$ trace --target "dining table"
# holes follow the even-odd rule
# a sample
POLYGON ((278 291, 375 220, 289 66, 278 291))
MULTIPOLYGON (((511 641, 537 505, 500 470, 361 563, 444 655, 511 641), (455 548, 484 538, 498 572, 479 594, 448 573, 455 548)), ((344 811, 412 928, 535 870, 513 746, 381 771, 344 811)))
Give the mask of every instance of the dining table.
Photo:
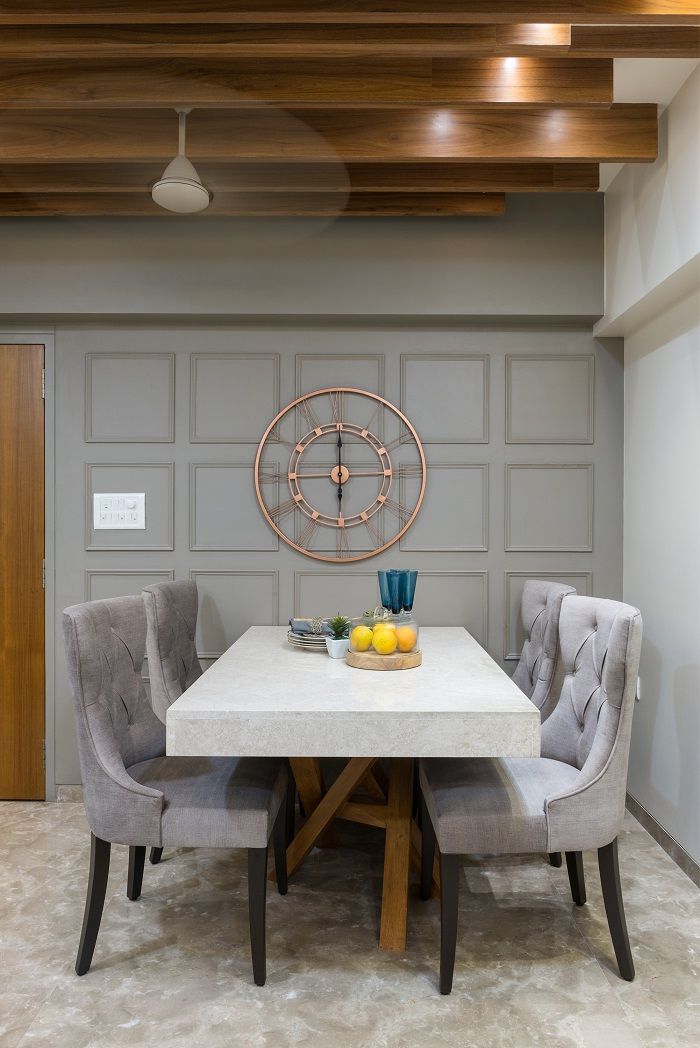
MULTIPOLYGON (((540 712, 472 635, 463 627, 422 627, 420 631, 421 665, 412 669, 380 672, 351 667, 343 660, 330 658, 325 652, 300 650, 287 643, 287 627, 252 626, 171 705, 167 713, 166 742, 168 756, 286 757, 290 761, 305 818, 287 850, 288 874, 292 876, 315 846, 335 846, 334 821, 340 819, 377 827, 385 832, 379 947, 400 952, 406 944, 410 868, 420 863, 421 830, 414 818, 414 763, 417 758, 538 757, 540 750, 540 712), (342 771, 327 787, 319 758, 344 758, 342 771)), ((439 893, 439 869, 435 863, 434 892, 439 893)))

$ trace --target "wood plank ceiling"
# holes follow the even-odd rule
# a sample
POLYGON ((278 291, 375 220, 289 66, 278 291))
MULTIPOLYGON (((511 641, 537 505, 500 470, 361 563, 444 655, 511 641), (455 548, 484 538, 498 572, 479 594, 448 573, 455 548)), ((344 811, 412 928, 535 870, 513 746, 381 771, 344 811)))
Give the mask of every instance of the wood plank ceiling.
POLYGON ((600 162, 652 162, 658 149, 656 105, 613 103, 614 57, 700 57, 700 0, 295 0, 0 0, 0 215, 165 215, 151 200, 150 188, 177 150, 177 106, 193 107, 188 122, 187 152, 214 198, 205 215, 501 215, 507 192, 595 192, 600 162))

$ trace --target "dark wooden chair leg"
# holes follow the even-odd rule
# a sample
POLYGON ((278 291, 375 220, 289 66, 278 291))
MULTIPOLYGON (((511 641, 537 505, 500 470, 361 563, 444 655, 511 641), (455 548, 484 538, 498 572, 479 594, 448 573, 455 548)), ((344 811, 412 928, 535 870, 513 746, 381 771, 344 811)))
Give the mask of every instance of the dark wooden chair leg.
POLYGON ((92 834, 89 876, 83 922, 75 967, 76 974, 81 976, 87 973, 91 964, 102 915, 109 871, 111 844, 92 834))
POLYGON ((634 981, 635 971, 626 924, 619 871, 617 838, 608 845, 597 850, 602 890, 608 924, 621 977, 627 981, 634 981))
POLYGON ((441 921, 440 989, 440 994, 447 995, 452 989, 456 945, 458 912, 459 856, 455 854, 447 854, 440 853, 441 921))
POLYGON ((267 848, 248 848, 248 885, 250 940, 254 981, 257 986, 264 986, 266 979, 266 959, 265 926, 267 874, 267 848))
POLYGON ((163 848, 159 848, 151 847, 149 855, 149 860, 150 864, 155 865, 159 864, 161 860, 163 852, 163 848))
POLYGON ((273 843, 276 879, 279 895, 286 895, 288 888, 287 865, 286 861, 288 813, 285 802, 280 807, 273 828, 273 843))
POLYGON ((295 816, 296 794, 296 786, 293 778, 290 779, 285 800, 286 811, 285 812, 285 839, 287 847, 291 844, 295 833, 295 816))
POLYGON ((425 901, 431 898, 432 890, 432 879, 436 842, 434 829, 423 796, 420 792, 419 810, 421 814, 422 842, 421 853, 420 898, 425 901))
POLYGON ((567 851, 565 854, 570 885, 573 901, 578 906, 583 906, 586 902, 586 893, 583 862, 583 857, 581 851, 573 852, 567 851))
POLYGON ((558 852, 554 853, 549 853, 548 858, 549 858, 549 862, 552 867, 559 868, 562 866, 562 858, 561 853, 558 852))
POLYGON ((132 901, 136 901, 140 896, 142 888, 143 876, 146 850, 145 846, 129 846, 129 856, 127 890, 127 897, 132 901))

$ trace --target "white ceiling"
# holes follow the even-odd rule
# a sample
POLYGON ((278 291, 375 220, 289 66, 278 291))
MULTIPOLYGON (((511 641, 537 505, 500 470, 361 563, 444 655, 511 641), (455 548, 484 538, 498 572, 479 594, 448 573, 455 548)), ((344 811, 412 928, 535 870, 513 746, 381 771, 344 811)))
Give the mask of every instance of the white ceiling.
MULTIPOLYGON (((700 63, 697 59, 640 58, 614 59, 614 102, 657 102, 660 111, 666 108, 686 80, 700 63)), ((624 165, 620 164, 600 164, 600 191, 606 190, 624 165)))

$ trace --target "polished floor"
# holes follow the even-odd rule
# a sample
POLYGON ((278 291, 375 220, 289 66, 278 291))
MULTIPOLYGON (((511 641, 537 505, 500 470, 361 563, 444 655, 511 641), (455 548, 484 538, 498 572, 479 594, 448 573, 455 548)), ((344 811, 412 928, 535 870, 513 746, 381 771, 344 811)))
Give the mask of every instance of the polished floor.
POLYGON ((436 987, 439 934, 438 903, 411 899, 409 947, 403 955, 382 954, 376 948, 381 866, 380 838, 351 827, 342 828, 339 849, 314 851, 283 899, 271 890, 268 907, 268 982, 261 990, 252 985, 248 948, 245 859, 242 854, 197 850, 166 851, 160 867, 146 866, 143 896, 133 904, 126 899, 126 848, 115 847, 103 922, 91 972, 80 980, 72 973, 87 872, 88 838, 81 804, 0 803, 0 1045, 4 1048, 113 1048, 131 1046, 166 1048, 296 1046, 317 1048, 526 1048, 546 1044, 548 1048, 696 1048, 700 1042, 700 892, 630 815, 621 839, 620 858, 637 979, 628 985, 616 976, 593 855, 585 855, 589 903, 579 910, 572 905, 565 869, 551 869, 544 858, 464 860, 460 902, 460 932, 453 994, 442 999, 436 987))

